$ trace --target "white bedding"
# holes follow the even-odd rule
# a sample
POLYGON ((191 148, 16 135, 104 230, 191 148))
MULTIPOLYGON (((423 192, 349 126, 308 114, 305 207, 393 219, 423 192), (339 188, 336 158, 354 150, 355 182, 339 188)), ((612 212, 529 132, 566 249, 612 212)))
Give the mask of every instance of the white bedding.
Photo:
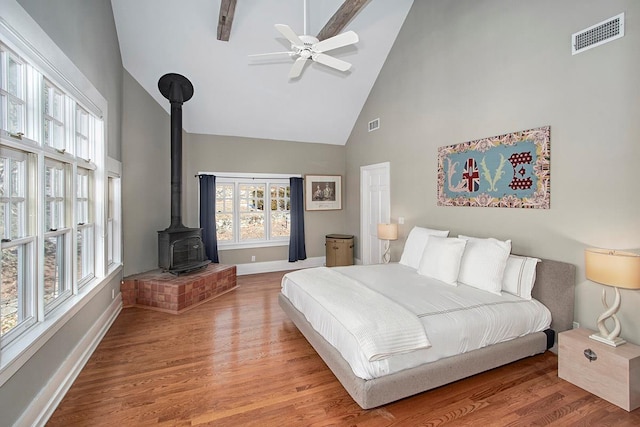
MULTIPOLYGON (((355 375, 364 379, 371 379, 412 367, 512 339, 516 337, 547 329, 551 322, 551 315, 548 309, 535 299, 527 300, 505 293, 501 296, 463 285, 454 287, 418 274, 415 269, 399 264, 393 263, 384 265, 336 267, 331 269, 359 282, 370 289, 387 297, 404 307, 420 319, 432 347, 371 361, 360 348, 357 340, 333 315, 327 314, 317 299, 298 287, 295 274, 291 273, 284 276, 282 283, 282 292, 320 334, 339 351, 352 368, 355 375)), ((315 269, 308 269, 306 276, 312 275, 315 269)))

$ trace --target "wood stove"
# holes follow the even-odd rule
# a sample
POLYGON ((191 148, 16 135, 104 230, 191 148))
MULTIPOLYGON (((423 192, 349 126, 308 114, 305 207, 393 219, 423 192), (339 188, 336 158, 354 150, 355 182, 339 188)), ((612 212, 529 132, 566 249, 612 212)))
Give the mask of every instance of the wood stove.
POLYGON ((193 97, 194 90, 190 81, 182 75, 170 73, 161 77, 158 83, 158 87, 163 96, 171 102, 171 225, 166 229, 158 232, 158 257, 159 267, 164 270, 177 275, 197 270, 206 266, 210 263, 205 254, 201 228, 190 228, 183 225, 181 214, 182 170, 182 104, 193 97))

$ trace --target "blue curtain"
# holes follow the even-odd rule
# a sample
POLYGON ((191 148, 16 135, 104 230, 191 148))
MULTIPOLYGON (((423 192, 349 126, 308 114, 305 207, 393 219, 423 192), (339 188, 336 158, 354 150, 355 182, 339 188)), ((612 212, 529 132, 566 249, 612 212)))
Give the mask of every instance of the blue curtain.
POLYGON ((306 259, 305 239, 304 228, 304 200, 303 191, 304 183, 302 178, 291 177, 290 180, 290 207, 291 227, 289 249, 289 262, 293 262, 306 259))
POLYGON ((208 258, 214 263, 219 263, 216 232, 215 209, 215 203, 216 177, 213 175, 200 175, 200 226, 202 229, 203 242, 205 246, 205 252, 208 258))

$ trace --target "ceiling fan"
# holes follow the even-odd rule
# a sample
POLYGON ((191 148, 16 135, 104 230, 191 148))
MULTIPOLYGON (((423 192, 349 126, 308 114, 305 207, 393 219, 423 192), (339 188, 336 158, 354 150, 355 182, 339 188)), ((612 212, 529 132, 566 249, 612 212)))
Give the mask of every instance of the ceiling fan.
POLYGON ((306 35, 307 31, 307 5, 306 0, 304 0, 304 35, 297 35, 288 25, 280 24, 275 25, 276 30, 282 34, 291 44, 291 50, 283 52, 275 52, 260 54, 249 55, 249 57, 261 57, 286 55, 296 59, 288 75, 289 79, 294 79, 300 76, 307 61, 311 60, 343 72, 351 69, 351 64, 347 62, 333 57, 324 53, 329 51, 357 43, 359 39, 357 35, 354 31, 348 31, 320 41, 314 36, 306 35))

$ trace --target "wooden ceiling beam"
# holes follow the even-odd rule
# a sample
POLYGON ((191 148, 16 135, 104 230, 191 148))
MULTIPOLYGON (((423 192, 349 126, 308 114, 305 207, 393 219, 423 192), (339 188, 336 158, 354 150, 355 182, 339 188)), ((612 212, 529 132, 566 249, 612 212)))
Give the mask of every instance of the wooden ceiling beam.
POLYGON ((230 34, 233 21, 236 4, 238 0, 221 0, 218 22, 217 33, 217 39, 221 41, 229 41, 230 34))
POLYGON ((345 0, 344 2, 318 34, 317 37, 320 40, 324 40, 339 34, 342 30, 357 14, 370 0, 345 0))

